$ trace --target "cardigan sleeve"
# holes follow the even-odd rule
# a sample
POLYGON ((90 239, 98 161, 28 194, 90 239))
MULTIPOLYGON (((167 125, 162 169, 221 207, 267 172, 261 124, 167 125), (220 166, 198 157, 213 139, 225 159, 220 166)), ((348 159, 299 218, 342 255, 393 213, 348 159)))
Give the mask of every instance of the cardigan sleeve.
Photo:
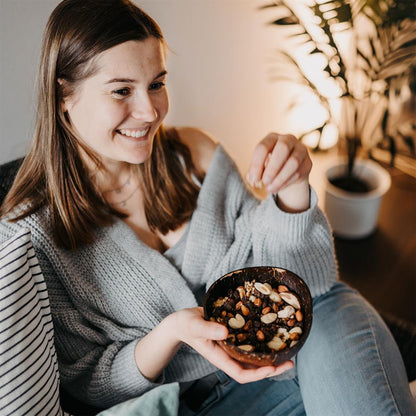
POLYGON ((101 327, 92 324, 91 320, 86 318, 80 309, 73 305, 67 291, 60 281, 49 258, 45 255, 42 249, 34 244, 45 280, 47 284, 50 298, 55 300, 51 305, 55 336, 55 345, 58 358, 61 381, 67 390, 73 395, 88 403, 98 407, 105 408, 140 395, 158 385, 163 383, 163 376, 159 378, 158 383, 151 382, 142 375, 136 366, 134 350, 139 339, 144 336, 148 329, 134 328, 138 334, 116 338, 109 335, 112 331, 105 327, 113 323, 107 321, 103 322, 101 327))
MULTIPOLYGON (((97 314, 97 322, 102 319, 102 326, 94 325, 79 308, 74 306, 53 265, 54 256, 47 256, 43 247, 47 247, 47 240, 39 238, 39 229, 32 229, 32 242, 47 286, 53 320, 54 336, 54 342, 58 360, 60 380, 68 392, 87 403, 104 408, 138 396, 164 382, 164 376, 159 377, 158 383, 152 383, 143 376, 138 369, 134 357, 134 348, 138 341, 149 329, 143 328, 132 328, 130 336, 120 336, 118 340, 114 335, 116 331, 116 324, 112 336, 108 326, 113 324, 97 314)), ((21 229, 22 225, 18 223, 13 223, 2 220, 0 224, 0 243, 5 241, 21 229)))
POLYGON ((317 296, 329 290, 337 277, 337 270, 331 231, 325 217, 318 207, 316 193, 311 188, 309 209, 301 213, 287 213, 278 208, 271 195, 263 201, 256 199, 246 187, 234 163, 224 150, 219 146, 208 171, 199 195, 197 209, 192 217, 182 271, 190 279, 194 279, 195 284, 206 284, 207 288, 217 279, 228 272, 242 267, 268 265, 289 269, 303 278, 308 285, 313 296, 317 296))

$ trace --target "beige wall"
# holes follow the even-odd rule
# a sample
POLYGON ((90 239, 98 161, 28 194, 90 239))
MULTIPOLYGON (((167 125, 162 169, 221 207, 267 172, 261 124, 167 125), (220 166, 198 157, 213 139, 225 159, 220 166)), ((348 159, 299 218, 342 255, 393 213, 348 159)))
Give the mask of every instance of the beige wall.
MULTIPOLYGON (((168 84, 171 100, 171 110, 166 124, 199 126, 209 131, 221 142, 237 160, 242 171, 247 170, 252 150, 256 142, 271 130, 288 131, 283 119, 279 119, 279 106, 283 102, 276 85, 268 80, 268 61, 276 41, 276 35, 272 27, 265 25, 270 19, 266 12, 256 9, 265 1, 257 0, 137 0, 136 2, 159 22, 171 48, 168 59, 168 84)), ((59 0, 0 0, 0 163, 25 153, 31 133, 34 115, 35 79, 42 31, 48 16, 59 0)))

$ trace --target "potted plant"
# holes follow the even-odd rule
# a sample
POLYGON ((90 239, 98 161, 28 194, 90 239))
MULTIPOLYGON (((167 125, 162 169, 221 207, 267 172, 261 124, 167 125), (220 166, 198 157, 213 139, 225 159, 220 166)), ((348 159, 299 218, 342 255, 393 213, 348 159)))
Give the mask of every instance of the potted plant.
MULTIPOLYGON (((352 1, 338 1, 326 0, 302 2, 287 0, 276 0, 260 8, 271 9, 276 13, 272 23, 281 30, 284 40, 277 49, 276 64, 273 79, 303 86, 301 93, 312 93, 325 111, 326 117, 300 134, 300 138, 316 150, 328 147, 323 141, 330 131, 337 136, 339 148, 345 159, 338 163, 338 167, 327 171, 326 211, 335 233, 341 237, 356 238, 363 237, 371 233, 376 225, 374 219, 360 231, 357 226, 365 216, 363 206, 364 200, 369 200, 377 216, 379 201, 375 202, 388 188, 390 183, 385 172, 375 163, 368 160, 377 148, 388 148, 393 163, 399 140, 414 153, 416 127, 410 116, 409 127, 404 134, 399 131, 401 125, 397 123, 397 104, 401 95, 411 85, 415 70, 416 54, 416 19, 414 2, 408 0, 352 1), (354 199, 358 199, 359 208, 355 209, 352 220, 348 222, 345 211, 342 214, 343 221, 331 218, 332 213, 339 213, 342 206, 352 207, 354 199), (312 63, 316 63, 320 59, 320 71, 311 71, 312 63), (334 204, 338 192, 343 202, 334 204), (342 222, 347 227, 338 228, 342 222)), ((296 94, 286 109, 290 112, 300 101, 296 94)))

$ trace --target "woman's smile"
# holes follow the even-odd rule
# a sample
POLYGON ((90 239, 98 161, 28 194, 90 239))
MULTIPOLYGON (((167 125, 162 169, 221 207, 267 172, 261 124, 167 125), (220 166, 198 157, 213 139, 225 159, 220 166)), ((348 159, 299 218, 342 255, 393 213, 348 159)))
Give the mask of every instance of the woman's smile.
POLYGON ((149 131, 150 127, 145 128, 147 129, 117 129, 116 132, 121 135, 130 138, 138 138, 147 139, 147 137, 145 137, 149 131))

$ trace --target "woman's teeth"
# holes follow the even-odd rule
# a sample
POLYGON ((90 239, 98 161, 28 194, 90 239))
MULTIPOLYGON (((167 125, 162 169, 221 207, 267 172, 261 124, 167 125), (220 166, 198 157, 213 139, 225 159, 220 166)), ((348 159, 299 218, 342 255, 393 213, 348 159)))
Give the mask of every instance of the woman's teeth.
POLYGON ((123 135, 129 137, 137 138, 145 136, 149 130, 149 128, 148 128, 144 130, 135 130, 125 129, 117 130, 123 135))

